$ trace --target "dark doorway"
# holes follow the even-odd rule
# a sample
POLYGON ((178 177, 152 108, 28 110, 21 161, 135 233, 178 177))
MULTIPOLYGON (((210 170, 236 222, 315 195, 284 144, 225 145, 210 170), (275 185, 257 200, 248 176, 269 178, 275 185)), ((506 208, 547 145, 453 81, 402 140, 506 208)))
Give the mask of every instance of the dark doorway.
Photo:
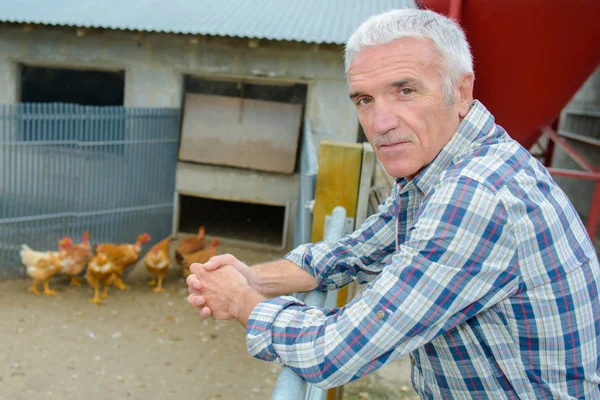
POLYGON ((179 231, 187 233, 196 233, 201 225, 205 226, 207 235, 212 236, 224 237, 264 244, 281 246, 284 231, 285 217, 285 207, 251 203, 228 201, 182 195, 180 199, 179 231))

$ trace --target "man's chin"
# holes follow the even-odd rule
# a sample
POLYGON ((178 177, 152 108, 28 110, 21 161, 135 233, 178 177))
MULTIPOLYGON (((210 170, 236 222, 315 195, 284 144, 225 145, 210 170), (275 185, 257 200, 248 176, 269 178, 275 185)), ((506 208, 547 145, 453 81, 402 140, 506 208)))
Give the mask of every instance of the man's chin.
POLYGON ((410 179, 419 172, 419 168, 405 165, 398 165, 398 161, 394 160, 386 163, 385 161, 380 159, 381 163, 385 169, 388 174, 394 178, 406 178, 410 179))

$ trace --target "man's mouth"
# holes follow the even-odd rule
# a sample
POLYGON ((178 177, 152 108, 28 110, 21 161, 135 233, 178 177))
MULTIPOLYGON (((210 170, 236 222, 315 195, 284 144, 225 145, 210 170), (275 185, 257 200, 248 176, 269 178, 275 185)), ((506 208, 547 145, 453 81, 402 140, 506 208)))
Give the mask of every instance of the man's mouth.
POLYGON ((402 147, 402 146, 407 144, 411 142, 408 141, 397 141, 388 143, 381 144, 380 143, 379 148, 384 149, 392 149, 402 147))

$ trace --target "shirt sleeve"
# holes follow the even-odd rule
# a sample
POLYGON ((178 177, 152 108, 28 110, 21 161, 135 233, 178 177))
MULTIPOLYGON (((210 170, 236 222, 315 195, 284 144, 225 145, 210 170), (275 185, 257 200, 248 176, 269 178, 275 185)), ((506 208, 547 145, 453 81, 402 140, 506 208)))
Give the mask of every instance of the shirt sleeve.
POLYGON ((318 285, 317 290, 332 290, 346 285, 355 279, 360 283, 365 283, 371 280, 380 273, 395 251, 396 210, 397 204, 395 200, 398 195, 398 187, 394 184, 391 196, 378 207, 377 213, 366 219, 357 231, 337 241, 322 241, 315 244, 307 244, 299 246, 284 257, 298 265, 317 279, 318 285))
POLYGON ((340 386, 367 374, 419 347, 514 293, 518 287, 519 277, 517 251, 506 210, 498 196, 483 185, 461 176, 439 184, 424 201, 405 242, 385 267, 380 275, 346 306, 338 309, 322 309, 309 307, 292 297, 283 297, 266 300, 255 307, 247 323, 247 344, 250 355, 267 360, 276 360, 292 369, 307 381, 324 388, 340 386))

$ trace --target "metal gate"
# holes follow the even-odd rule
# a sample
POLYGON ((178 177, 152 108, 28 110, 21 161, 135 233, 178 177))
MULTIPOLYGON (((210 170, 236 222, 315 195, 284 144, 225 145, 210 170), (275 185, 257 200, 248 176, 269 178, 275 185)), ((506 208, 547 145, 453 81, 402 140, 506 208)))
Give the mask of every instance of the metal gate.
POLYGON ((56 103, 38 104, 2 105, 0 122, 0 278, 21 276, 26 272, 19 259, 19 247, 24 243, 35 249, 44 250, 57 249, 59 239, 68 234, 78 243, 84 230, 89 230, 92 244, 101 242, 134 243, 139 233, 148 232, 152 237, 152 244, 170 234, 179 136, 180 110, 176 108, 140 108, 84 106, 56 103))

